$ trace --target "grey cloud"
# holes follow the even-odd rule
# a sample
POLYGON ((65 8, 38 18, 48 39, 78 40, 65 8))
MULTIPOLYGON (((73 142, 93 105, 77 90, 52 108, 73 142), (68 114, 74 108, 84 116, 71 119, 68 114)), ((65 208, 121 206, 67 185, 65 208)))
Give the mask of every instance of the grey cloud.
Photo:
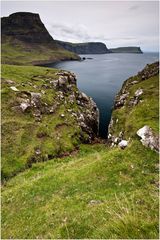
POLYGON ((52 24, 50 28, 50 32, 54 34, 62 35, 63 37, 66 36, 66 38, 75 38, 85 40, 89 38, 90 38, 89 34, 88 34, 86 29, 85 26, 81 25, 77 26, 78 25, 60 24, 54 23, 56 24, 52 24))
POLYGON ((76 42, 95 41, 101 41, 105 42, 110 41, 123 41, 134 40, 137 38, 133 37, 127 37, 121 38, 117 36, 118 37, 110 37, 108 38, 105 34, 101 35, 95 34, 90 34, 88 33, 88 29, 83 25, 75 25, 63 24, 55 23, 50 26, 50 31, 53 36, 54 37, 59 38, 60 41, 62 37, 64 41, 71 41, 71 39, 75 39, 76 42))
POLYGON ((130 7, 129 6, 129 10, 134 11, 138 9, 140 7, 138 5, 134 5, 130 7))

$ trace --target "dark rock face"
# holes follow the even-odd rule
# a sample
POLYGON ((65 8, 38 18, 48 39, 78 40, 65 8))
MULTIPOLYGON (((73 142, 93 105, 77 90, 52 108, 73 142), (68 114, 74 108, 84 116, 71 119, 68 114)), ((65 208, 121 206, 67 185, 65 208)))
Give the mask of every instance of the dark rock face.
POLYGON ((54 40, 48 32, 44 25, 41 21, 39 14, 37 14, 26 12, 19 12, 17 13, 12 14, 8 17, 3 17, 1 20, 2 32, 2 36, 4 35, 8 36, 12 36, 17 39, 24 42, 31 43, 53 43, 54 40))
POLYGON ((110 53, 110 52, 107 48, 105 44, 100 42, 96 42, 80 43, 72 43, 60 41, 56 41, 58 44, 67 50, 71 51, 78 54, 101 54, 110 53))
POLYGON ((114 48, 108 49, 112 52, 110 53, 143 53, 141 49, 139 48, 141 47, 120 47, 118 48, 114 48))

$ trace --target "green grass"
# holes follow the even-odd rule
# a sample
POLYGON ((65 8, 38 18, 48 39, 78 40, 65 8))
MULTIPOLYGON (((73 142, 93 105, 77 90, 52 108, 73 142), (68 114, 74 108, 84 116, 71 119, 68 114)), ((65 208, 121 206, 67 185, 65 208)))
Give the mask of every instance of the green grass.
POLYGON ((3 64, 25 65, 35 65, 56 62, 62 60, 71 60, 69 59, 79 60, 80 58, 75 54, 66 50, 60 49, 53 49, 49 46, 45 45, 28 45, 24 43, 19 41, 13 42, 10 40, 5 39, 7 40, 4 40, 1 47, 2 61, 3 64))
POLYGON ((155 184, 158 179, 158 173, 155 166, 158 162, 158 158, 156 153, 140 145, 138 141, 134 141, 129 148, 121 151, 117 148, 110 150, 103 145, 82 146, 77 156, 68 157, 63 159, 57 159, 44 163, 35 164, 32 168, 11 179, 2 190, 2 238, 13 238, 34 239, 38 238, 49 239, 55 239, 60 238, 75 239, 79 238, 118 239, 126 238, 133 239, 158 239, 158 190, 155 184), (98 204, 90 204, 91 200, 99 201, 98 204))

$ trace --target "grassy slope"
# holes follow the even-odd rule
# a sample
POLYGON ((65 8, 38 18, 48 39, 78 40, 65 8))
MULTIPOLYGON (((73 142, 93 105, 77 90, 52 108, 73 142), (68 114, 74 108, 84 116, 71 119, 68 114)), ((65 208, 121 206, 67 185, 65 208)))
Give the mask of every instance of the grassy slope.
MULTIPOLYGON (((75 120, 67 110, 71 109, 77 112, 79 108, 79 106, 75 104, 70 104, 68 100, 70 93, 66 94, 65 99, 60 101, 57 98, 58 91, 51 89, 46 89, 42 86, 46 84, 50 85, 48 81, 55 80, 59 77, 54 74, 58 72, 57 70, 40 67, 24 66, 20 66, 2 65, 2 142, 2 178, 6 178, 10 177, 18 172, 23 170, 30 164, 30 160, 34 154, 34 149, 39 148, 41 149, 43 157, 47 154, 52 156, 72 151, 79 143, 79 138, 77 137, 81 131, 75 120), (28 91, 40 93, 42 89, 46 93, 42 95, 42 102, 48 104, 48 106, 56 106, 57 102, 61 103, 56 108, 54 114, 43 114, 42 122, 37 123, 31 112, 24 113, 12 108, 17 105, 19 95, 9 88, 14 85, 19 91, 28 91), (12 84, 8 84, 5 82, 9 79, 15 82, 12 84), (65 119, 62 119, 61 114, 65 114, 65 119), (42 137, 38 137, 39 134, 43 135, 42 137), (63 103, 66 99, 66 104, 63 103)), ((72 91, 77 91, 76 85, 72 91)), ((45 160, 40 158, 39 161, 45 160)))
POLYGON ((3 42, 1 48, 2 59, 2 63, 7 64, 28 65, 32 65, 50 63, 62 60, 71 60, 69 59, 79 60, 79 56, 71 52, 61 49, 62 48, 57 49, 53 49, 49 46, 45 45, 46 44, 40 45, 36 44, 36 45, 31 44, 33 45, 26 44, 17 40, 11 41, 11 39, 6 38, 3 42))
POLYGON ((158 178, 158 154, 142 145, 136 135, 136 131, 141 127, 146 124, 152 127, 156 133, 158 129, 157 113, 158 109, 158 98, 157 94, 158 76, 132 86, 133 92, 142 85, 144 90, 142 97, 144 101, 140 103, 131 110, 127 107, 117 110, 113 112, 114 117, 119 119, 115 132, 119 133, 123 127, 126 131, 125 134, 126 138, 131 137, 131 141, 125 150, 121 150, 117 147, 110 149, 104 145, 82 145, 78 155, 61 159, 55 159, 48 162, 35 164, 32 168, 22 173, 8 181, 2 190, 2 238, 41 238, 45 239, 62 238, 105 238, 122 239, 126 238, 133 239, 158 239, 158 190, 157 186, 158 178), (94 204, 89 203, 92 200, 100 200, 94 204))

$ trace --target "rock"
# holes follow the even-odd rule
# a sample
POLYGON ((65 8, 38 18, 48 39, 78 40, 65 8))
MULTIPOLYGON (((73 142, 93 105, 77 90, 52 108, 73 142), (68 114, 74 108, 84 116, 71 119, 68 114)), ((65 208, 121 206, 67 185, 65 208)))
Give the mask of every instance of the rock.
POLYGON ((134 95, 135 96, 131 98, 129 102, 129 106, 134 106, 138 104, 140 100, 139 98, 143 93, 143 89, 140 89, 136 90, 136 91, 134 95))
POLYGON ((69 75, 69 83, 74 84, 76 83, 76 79, 74 75, 72 74, 73 75, 69 75))
POLYGON ((23 112, 31 106, 30 104, 26 102, 22 102, 20 105, 20 109, 21 108, 23 112))
POLYGON ((81 92, 81 97, 83 101, 88 101, 89 99, 89 98, 85 93, 81 92))
POLYGON ((94 205, 101 204, 103 202, 99 200, 91 200, 89 203, 89 205, 94 205))
POLYGON ((60 115, 62 119, 63 118, 66 116, 63 114, 60 115))
POLYGON ((108 137, 109 140, 110 138, 111 140, 112 136, 109 132, 108 137))
POLYGON ((70 113, 72 112, 72 109, 70 109, 66 110, 70 113))
POLYGON ((142 81, 143 81, 158 74, 159 72, 159 62, 154 62, 156 63, 148 64, 147 64, 145 68, 140 72, 139 71, 138 76, 141 82, 142 81))
POLYGON ((57 87, 58 85, 58 80, 53 80, 51 82, 50 80, 50 84, 54 87, 57 87))
POLYGON ((121 95, 116 97, 115 106, 115 108, 120 107, 122 107, 125 103, 127 96, 128 98, 129 93, 127 92, 128 93, 124 93, 121 95))
POLYGON ((41 151, 38 147, 36 150, 35 148, 35 153, 36 155, 40 155, 41 153, 41 151))
POLYGON ((19 91, 16 87, 12 86, 10 87, 13 91, 18 92, 19 91))
POLYGON ((54 113, 57 107, 55 104, 54 106, 50 107, 49 111, 50 113, 54 113))
POLYGON ((73 92, 68 98, 69 102, 72 104, 74 104, 75 100, 75 96, 73 92))
POLYGON ((139 89, 135 92, 134 96, 135 94, 135 97, 138 97, 142 95, 143 93, 143 89, 139 89))
POLYGON ((61 87, 65 86, 66 84, 67 86, 68 78, 67 76, 60 76, 58 80, 58 85, 61 87))
POLYGON ((11 80, 7 79, 9 80, 5 80, 5 83, 10 84, 14 84, 15 82, 11 80))
POLYGON ((31 92, 30 95, 31 93, 31 103, 34 107, 38 107, 40 105, 40 101, 41 95, 40 93, 31 92))
POLYGON ((118 144, 119 139, 117 136, 114 140, 115 145, 117 142, 118 144))
POLYGON ((122 138, 124 134, 122 130, 119 134, 119 138, 122 138))
POLYGON ((141 128, 137 131, 137 134, 140 138, 141 136, 141 141, 144 146, 151 148, 151 149, 157 151, 155 152, 159 152, 159 140, 158 136, 156 136, 153 132, 153 131, 149 126, 145 125, 145 126, 141 128))
POLYGON ((131 85, 137 84, 139 82, 137 81, 133 81, 132 80, 131 85))
POLYGON ((129 142, 125 140, 121 140, 118 145, 121 149, 123 149, 127 147, 128 143, 129 142))

